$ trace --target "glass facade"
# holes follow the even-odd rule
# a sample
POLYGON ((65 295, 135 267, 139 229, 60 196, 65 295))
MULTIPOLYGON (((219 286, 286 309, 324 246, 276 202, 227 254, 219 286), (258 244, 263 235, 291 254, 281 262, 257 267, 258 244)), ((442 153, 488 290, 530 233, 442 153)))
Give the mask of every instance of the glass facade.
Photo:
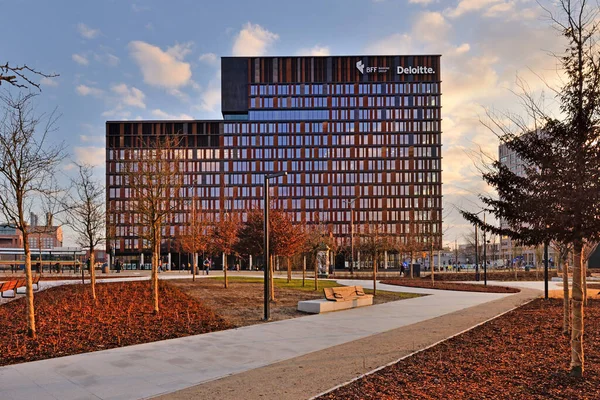
POLYGON ((116 249, 124 253, 139 251, 145 245, 135 238, 136 228, 135 216, 129 214, 131 198, 122 176, 124 162, 145 156, 142 137, 150 135, 180 135, 183 148, 174 150, 184 172, 184 187, 179 195, 185 200, 179 212, 173 213, 163 233, 165 238, 176 235, 182 224, 186 223, 191 202, 196 201, 196 207, 216 213, 231 209, 242 211, 262 206, 264 174, 285 171, 289 174, 272 183, 272 195, 279 207, 290 212, 294 220, 309 223, 323 222, 340 242, 349 242, 351 214, 347 202, 358 197, 352 208, 355 222, 354 232, 359 233, 372 224, 380 225, 386 233, 405 241, 409 237, 425 245, 433 239, 436 247, 441 245, 442 186, 441 181, 441 89, 439 56, 319 57, 224 58, 222 64, 223 121, 144 121, 107 123, 107 170, 108 224, 116 227, 116 249), (428 75, 400 75, 396 66, 432 66, 436 73, 428 75), (360 71, 359 62, 372 67, 370 75, 360 71))

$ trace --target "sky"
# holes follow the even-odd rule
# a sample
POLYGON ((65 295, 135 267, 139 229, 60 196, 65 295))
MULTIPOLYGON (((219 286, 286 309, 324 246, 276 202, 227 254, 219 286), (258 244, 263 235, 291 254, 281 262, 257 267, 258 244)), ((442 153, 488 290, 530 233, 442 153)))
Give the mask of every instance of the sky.
MULTIPOLYGON (((61 167, 65 176, 74 172, 74 162, 94 164, 99 180, 104 181, 105 125, 106 120, 145 119, 220 119, 220 56, 299 55, 442 54, 442 118, 444 221, 444 243, 464 242, 463 238, 472 229, 460 216, 457 209, 479 210, 477 194, 489 192, 476 165, 479 151, 497 158, 498 142, 494 133, 485 127, 486 111, 520 113, 517 82, 522 79, 531 90, 540 95, 546 84, 555 85, 559 80, 555 61, 549 52, 561 52, 565 45, 542 8, 533 0, 303 0, 201 1, 197 0, 145 1, 138 0, 54 1, 0 0, 0 9, 4 10, 0 27, 0 63, 26 64, 48 73, 58 73, 58 78, 40 80, 42 91, 35 101, 38 112, 48 112, 56 108, 61 118, 51 140, 65 142, 70 157, 61 167)), ((544 102, 549 109, 557 107, 547 92, 544 102)), ((75 244, 67 228, 65 244, 75 244)), ((549 1, 540 0, 543 5, 553 8, 549 1)))

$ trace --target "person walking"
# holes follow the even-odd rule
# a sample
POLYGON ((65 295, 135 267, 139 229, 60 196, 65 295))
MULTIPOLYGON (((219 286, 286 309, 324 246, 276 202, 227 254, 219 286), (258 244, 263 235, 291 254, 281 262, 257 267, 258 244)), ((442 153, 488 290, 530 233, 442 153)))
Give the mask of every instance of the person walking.
POLYGON ((210 261, 207 259, 205 259, 203 263, 204 268, 207 276, 208 274, 209 276, 210 266, 210 261))

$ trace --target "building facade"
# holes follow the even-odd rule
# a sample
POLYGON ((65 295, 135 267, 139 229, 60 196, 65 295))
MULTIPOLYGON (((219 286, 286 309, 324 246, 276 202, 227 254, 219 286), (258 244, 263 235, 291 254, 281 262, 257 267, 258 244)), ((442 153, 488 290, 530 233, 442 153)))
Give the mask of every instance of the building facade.
POLYGON ((174 135, 182 140, 178 151, 184 176, 183 205, 180 213, 174 213, 163 233, 165 240, 177 236, 188 219, 190 204, 194 200, 196 208, 217 214, 226 210, 241 211, 262 206, 264 174, 285 171, 288 175, 272 183, 272 197, 277 206, 291 213, 293 220, 299 223, 324 224, 341 245, 349 243, 353 211, 355 235, 368 230, 375 226, 402 241, 414 241, 429 249, 432 240, 435 248, 441 248, 442 181, 441 176, 441 77, 439 54, 418 56, 240 57, 224 57, 221 62, 223 121, 123 121, 107 122, 106 182, 107 192, 107 221, 116 255, 135 255, 144 250, 145 244, 136 236, 136 224, 129 202, 134 201, 123 178, 124 164, 140 158, 144 151, 144 137, 174 135))

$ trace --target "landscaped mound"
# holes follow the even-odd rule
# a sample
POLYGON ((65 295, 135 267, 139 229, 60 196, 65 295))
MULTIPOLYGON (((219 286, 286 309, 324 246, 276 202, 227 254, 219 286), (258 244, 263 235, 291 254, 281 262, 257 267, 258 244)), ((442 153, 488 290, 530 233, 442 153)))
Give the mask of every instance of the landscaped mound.
POLYGON ((521 291, 516 288, 505 287, 501 286, 494 286, 490 285, 486 286, 478 284, 474 284, 450 282, 440 282, 436 281, 433 285, 431 280, 399 279, 393 280, 384 280, 380 283, 386 284, 410 287, 433 289, 457 291, 482 292, 491 293, 517 293, 521 291))
POLYGON ((600 301, 590 300, 586 311, 584 343, 586 368, 583 379, 569 376, 570 349, 569 338, 562 335, 562 300, 545 300, 539 299, 505 315, 352 383, 321 397, 321 399, 401 399, 405 398, 426 399, 600 399, 600 301))
POLYGON ((161 282, 159 286, 160 314, 154 316, 150 296, 150 281, 96 284, 97 303, 92 302, 90 285, 66 285, 35 293, 36 328, 38 336, 36 340, 26 338, 26 322, 25 297, 0 306, 0 365, 5 365, 143 343, 221 330, 229 328, 229 323, 198 301, 186 295, 179 290, 161 282))

